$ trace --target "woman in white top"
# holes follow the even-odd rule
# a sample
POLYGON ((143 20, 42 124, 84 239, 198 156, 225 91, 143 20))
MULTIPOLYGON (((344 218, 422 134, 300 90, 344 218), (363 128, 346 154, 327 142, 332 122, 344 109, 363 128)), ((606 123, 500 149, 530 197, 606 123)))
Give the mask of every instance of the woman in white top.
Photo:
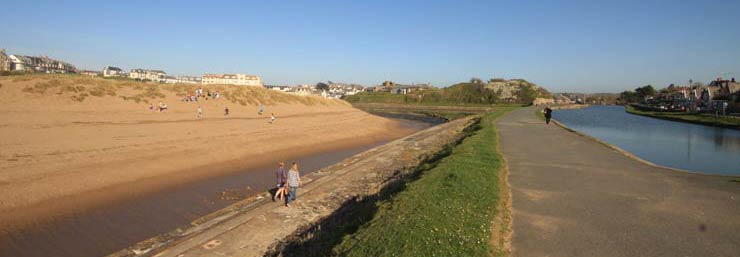
POLYGON ((301 184, 300 175, 299 173, 297 163, 293 162, 287 176, 287 183, 286 183, 289 188, 289 195, 286 199, 286 206, 290 207, 289 203, 295 200, 296 198, 297 189, 301 184))

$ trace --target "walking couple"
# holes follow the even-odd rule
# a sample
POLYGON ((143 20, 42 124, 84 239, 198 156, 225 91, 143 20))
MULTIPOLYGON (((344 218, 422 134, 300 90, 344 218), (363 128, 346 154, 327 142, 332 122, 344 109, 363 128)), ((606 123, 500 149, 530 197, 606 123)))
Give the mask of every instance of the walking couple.
POLYGON ((274 199, 281 199, 285 196, 285 205, 290 208, 290 202, 296 200, 297 189, 301 184, 300 174, 299 173, 297 164, 294 161, 291 165, 290 170, 286 173, 284 166, 285 166, 284 162, 280 162, 276 173, 277 183, 277 190, 273 198, 274 199))

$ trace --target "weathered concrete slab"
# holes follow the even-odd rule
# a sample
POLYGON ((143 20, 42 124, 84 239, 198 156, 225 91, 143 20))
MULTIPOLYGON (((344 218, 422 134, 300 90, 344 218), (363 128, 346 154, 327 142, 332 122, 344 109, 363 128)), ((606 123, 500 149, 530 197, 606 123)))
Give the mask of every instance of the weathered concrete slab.
POLYGON ((177 230, 116 253, 110 256, 158 256, 162 257, 209 256, 261 256, 281 240, 292 234, 301 227, 305 227, 331 214, 349 199, 374 194, 388 183, 399 177, 402 173, 409 172, 421 162, 442 150, 444 146, 458 139, 463 135, 462 131, 476 121, 473 116, 433 127, 349 158, 340 163, 303 177, 304 185, 298 192, 298 200, 289 207, 283 206, 282 202, 271 202, 268 197, 248 200, 225 209, 195 222, 197 225, 177 230))
POLYGON ((513 203, 513 223, 512 256, 740 256, 740 184, 731 181, 738 178, 687 173, 646 165, 601 144, 551 124, 547 125, 534 115, 534 109, 524 108, 515 111, 500 119, 497 126, 500 134, 501 148, 508 162, 513 203))

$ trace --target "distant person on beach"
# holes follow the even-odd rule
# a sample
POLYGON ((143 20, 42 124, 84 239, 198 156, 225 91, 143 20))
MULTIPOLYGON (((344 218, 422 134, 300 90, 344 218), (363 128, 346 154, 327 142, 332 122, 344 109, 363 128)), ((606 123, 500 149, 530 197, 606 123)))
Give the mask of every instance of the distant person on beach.
POLYGON ((203 110, 201 106, 198 106, 197 111, 197 117, 198 119, 202 118, 203 114, 203 110))
POLYGON ((552 109, 549 108, 549 105, 547 108, 546 106, 544 110, 543 110, 546 121, 546 124, 549 124, 552 116, 552 109))
POLYGON ((274 196, 273 197, 273 202, 276 198, 282 200, 284 195, 286 195, 289 189, 286 185, 287 179, 286 170, 285 172, 284 166, 284 162, 281 161, 278 168, 276 172, 276 181, 277 179, 276 188, 276 192, 274 196))
POLYGON ((296 200, 297 192, 297 188, 302 185, 301 184, 300 174, 299 173, 297 163, 293 162, 289 171, 287 175, 287 185, 289 188, 289 195, 290 196, 286 197, 286 201, 285 205, 290 208, 290 202, 296 200))
POLYGON ((154 105, 152 104, 154 103, 150 103, 149 108, 150 111, 154 111, 155 109, 154 105))
POLYGON ((159 112, 163 112, 167 110, 168 108, 169 107, 165 104, 161 102, 159 102, 159 112))
POLYGON ((228 116, 229 114, 229 108, 226 106, 224 110, 224 116, 228 116))
POLYGON ((264 105, 260 103, 258 113, 260 116, 264 111, 264 105))
POLYGON ((271 119, 269 123, 271 124, 275 124, 274 123, 276 119, 276 115, 275 117, 274 113, 271 113, 271 119))

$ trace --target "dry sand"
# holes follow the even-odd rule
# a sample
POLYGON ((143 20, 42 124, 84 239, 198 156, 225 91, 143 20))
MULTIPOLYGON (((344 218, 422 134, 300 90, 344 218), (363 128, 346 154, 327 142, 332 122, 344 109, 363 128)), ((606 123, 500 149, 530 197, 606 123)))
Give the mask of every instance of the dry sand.
POLYGON ((353 108, 345 102, 314 97, 301 97, 260 89, 231 86, 204 87, 206 91, 218 89, 228 95, 220 99, 202 100, 198 103, 180 102, 180 96, 196 87, 167 85, 87 78, 79 76, 0 76, 0 222, 0 226, 21 224, 28 220, 63 214, 101 203, 118 200, 175 185, 320 151, 345 148, 396 138, 411 133, 397 122, 371 115, 353 108), (156 104, 160 101, 167 103, 170 109, 162 113, 147 110, 150 102, 156 104), (257 101, 266 103, 265 114, 257 115, 257 101), (196 119, 196 108, 200 105, 204 109, 204 119, 196 119), (271 111, 278 117, 275 124, 268 124, 271 111), (227 105, 232 113, 224 117, 223 110, 227 105))

